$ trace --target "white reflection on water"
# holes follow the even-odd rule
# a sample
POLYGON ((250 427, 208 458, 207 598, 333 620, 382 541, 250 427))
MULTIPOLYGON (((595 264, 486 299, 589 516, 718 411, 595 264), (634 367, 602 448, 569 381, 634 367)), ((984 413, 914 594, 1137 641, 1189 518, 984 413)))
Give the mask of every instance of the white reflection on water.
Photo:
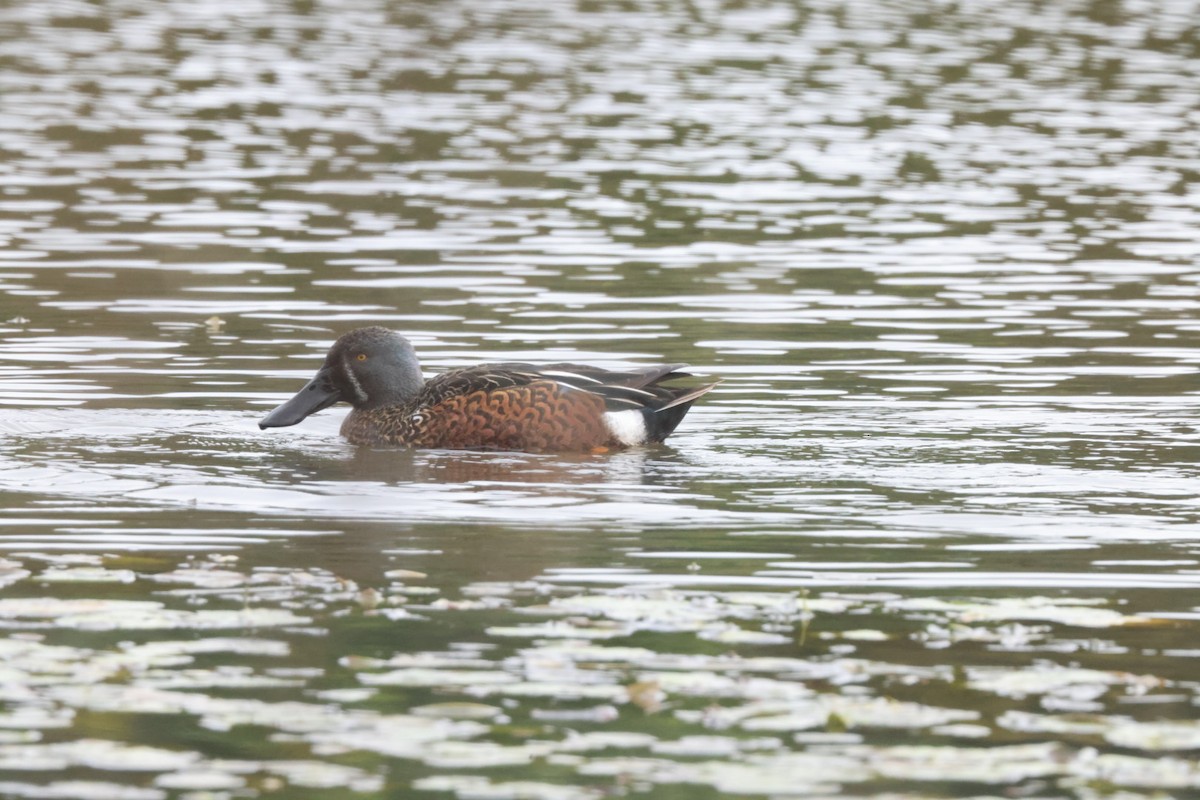
MULTIPOLYGON (((336 437, 341 413, 326 412, 292 430, 261 433, 253 413, 160 411, 134 415, 122 410, 25 410, 6 414, 0 458, 0 487, 17 499, 54 506, 88 501, 154 510, 184 509, 310 519, 521 526, 533 521, 542 529, 593 527, 723 531, 727 536, 802 541, 892 538, 896 542, 941 539, 951 549, 991 548, 1013 539, 1034 548, 1064 550, 1119 543, 1188 542, 1200 535, 1193 516, 1198 502, 1188 466, 1171 462, 1179 437, 1169 415, 1102 404, 1053 411, 1039 407, 965 404, 864 404, 845 400, 762 406, 769 416, 718 396, 711 404, 694 410, 669 446, 603 456, 577 456, 356 449, 336 437)), ((939 585, 1005 582, 1009 585, 1146 585, 1142 579, 1108 573, 930 574, 901 572, 908 558, 880 566, 884 574, 798 574, 764 571, 738 579, 773 583, 902 581, 939 585)), ((262 542, 263 526, 208 531, 190 526, 108 530, 77 525, 52 527, 55 550, 73 541, 84 547, 220 547, 262 542)), ((23 548, 44 540, 24 533, 4 545, 23 548)), ((706 583, 711 575, 665 576, 664 580, 706 583)))
POLYGON ((565 572, 545 577, 547 581, 571 584, 590 583, 624 586, 723 587, 803 588, 808 587, 852 587, 861 589, 932 588, 967 589, 1007 588, 1014 589, 1030 588, 1091 589, 1131 588, 1186 589, 1200 587, 1200 576, 1154 573, 1106 573, 1084 574, 1069 572, 1035 572, 1025 571, 1000 573, 929 571, 907 573, 890 569, 883 571, 840 571, 827 573, 822 570, 797 572, 777 570, 762 570, 751 576, 715 576, 661 573, 634 575, 595 576, 590 573, 565 572))

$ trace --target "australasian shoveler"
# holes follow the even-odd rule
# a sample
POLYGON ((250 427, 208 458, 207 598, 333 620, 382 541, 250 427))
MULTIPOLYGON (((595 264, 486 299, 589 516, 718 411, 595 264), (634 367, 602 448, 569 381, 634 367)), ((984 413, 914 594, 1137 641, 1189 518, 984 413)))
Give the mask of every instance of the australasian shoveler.
POLYGON ((423 448, 519 450, 537 452, 601 452, 663 441, 678 425, 696 399, 710 391, 716 383, 684 388, 662 385, 663 381, 686 376, 678 363, 614 371, 574 364, 497 363, 451 370, 425 381, 412 345, 399 333, 380 327, 367 327, 348 332, 334 343, 317 375, 292 398, 269 413, 259 424, 261 429, 295 425, 311 414, 345 400, 354 407, 341 426, 341 434, 354 444, 405 446, 423 448))

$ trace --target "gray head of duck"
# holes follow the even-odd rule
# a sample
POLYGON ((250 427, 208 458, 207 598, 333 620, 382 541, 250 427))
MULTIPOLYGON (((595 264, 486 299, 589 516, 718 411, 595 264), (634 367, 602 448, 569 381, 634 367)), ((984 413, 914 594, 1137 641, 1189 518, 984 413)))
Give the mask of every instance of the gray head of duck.
POLYGON ((354 330, 340 337, 330 349, 323 365, 312 379, 293 397, 272 411, 259 422, 260 428, 293 426, 312 414, 342 401, 350 403, 355 409, 362 410, 403 403, 415 397, 422 389, 424 382, 416 355, 408 340, 393 331, 380 327, 368 327, 354 330))

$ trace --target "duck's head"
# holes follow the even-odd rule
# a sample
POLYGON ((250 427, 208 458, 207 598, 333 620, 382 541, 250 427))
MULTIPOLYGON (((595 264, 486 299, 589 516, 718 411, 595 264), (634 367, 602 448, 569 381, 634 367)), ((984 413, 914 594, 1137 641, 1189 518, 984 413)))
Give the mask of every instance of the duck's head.
POLYGON ((311 381, 292 398, 275 409, 259 422, 260 428, 294 426, 311 414, 344 400, 360 410, 406 402, 419 393, 424 383, 417 358, 411 344, 401 335, 381 327, 368 327, 354 330, 340 337, 331 348, 323 365, 311 381))

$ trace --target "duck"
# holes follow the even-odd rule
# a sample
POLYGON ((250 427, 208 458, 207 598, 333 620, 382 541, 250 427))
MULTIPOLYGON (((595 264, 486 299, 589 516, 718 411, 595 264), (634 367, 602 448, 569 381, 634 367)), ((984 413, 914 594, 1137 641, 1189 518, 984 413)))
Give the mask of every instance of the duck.
POLYGON ((663 383, 690 376, 683 364, 664 364, 619 370, 565 363, 539 365, 508 362, 457 368, 425 380, 413 346, 401 333, 375 326, 355 329, 336 339, 317 374, 291 398, 267 414, 258 424, 261 429, 292 426, 319 411, 344 401, 353 408, 343 422, 339 433, 352 444, 432 449, 600 453, 662 442, 676 429, 695 401, 718 385, 719 381, 695 387, 668 386, 663 383))

